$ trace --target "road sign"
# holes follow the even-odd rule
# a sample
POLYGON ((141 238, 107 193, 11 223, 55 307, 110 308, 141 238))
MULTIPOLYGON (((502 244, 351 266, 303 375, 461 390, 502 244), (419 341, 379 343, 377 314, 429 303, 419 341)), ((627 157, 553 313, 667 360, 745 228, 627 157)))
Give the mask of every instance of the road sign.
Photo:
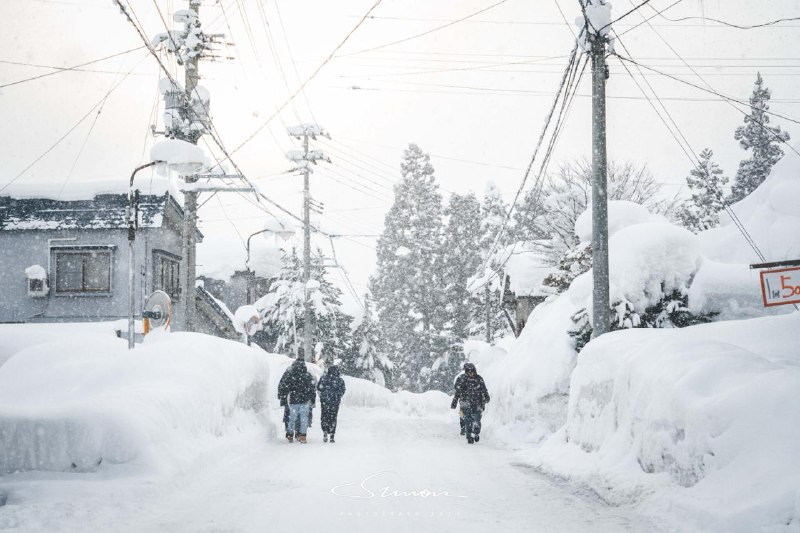
POLYGON ((760 271, 763 305, 767 307, 790 304, 796 304, 800 303, 800 267, 786 268, 760 271))

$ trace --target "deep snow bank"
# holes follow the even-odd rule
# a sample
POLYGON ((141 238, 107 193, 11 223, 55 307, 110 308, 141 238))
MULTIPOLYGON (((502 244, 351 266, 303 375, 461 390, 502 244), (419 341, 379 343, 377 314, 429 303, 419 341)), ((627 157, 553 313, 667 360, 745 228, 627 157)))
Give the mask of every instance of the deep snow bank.
MULTIPOLYGON (((264 428, 259 413, 266 407, 268 370, 262 351, 238 343, 200 334, 178 333, 149 336, 146 342, 129 352, 125 342, 104 332, 87 330, 76 334, 63 332, 59 340, 51 340, 45 333, 50 325, 13 326, 16 334, 24 326, 28 345, 13 356, 0 369, 0 474, 23 470, 93 471, 101 464, 137 462, 146 467, 182 468, 204 449, 203 440, 215 438, 248 426, 264 428)), ((0 342, 9 334, 3 325, 0 329, 0 342)))
POLYGON ((612 501, 645 496, 649 510, 663 516, 687 516, 693 521, 674 525, 681 530, 700 528, 723 531, 752 531, 761 527, 800 527, 800 455, 795 448, 800 436, 800 313, 787 316, 717 323, 672 330, 629 330, 612 333, 590 343, 581 354, 571 380, 567 425, 539 448, 527 453, 527 459, 543 469, 585 484, 612 501))

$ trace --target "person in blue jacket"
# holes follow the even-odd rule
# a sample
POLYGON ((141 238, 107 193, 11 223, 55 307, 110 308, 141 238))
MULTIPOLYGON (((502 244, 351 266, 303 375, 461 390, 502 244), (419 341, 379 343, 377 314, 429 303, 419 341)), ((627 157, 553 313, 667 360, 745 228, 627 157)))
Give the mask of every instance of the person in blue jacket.
POLYGON ((334 443, 339 407, 346 388, 344 381, 340 376, 339 368, 335 365, 331 365, 320 379, 317 385, 317 389, 319 393, 321 409, 321 424, 323 432, 323 441, 334 443))

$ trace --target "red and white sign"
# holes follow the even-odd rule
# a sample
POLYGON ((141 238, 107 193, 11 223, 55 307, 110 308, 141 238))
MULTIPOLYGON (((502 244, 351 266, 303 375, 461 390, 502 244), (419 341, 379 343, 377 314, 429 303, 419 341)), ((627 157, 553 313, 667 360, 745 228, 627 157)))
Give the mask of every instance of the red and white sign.
POLYGON ((793 267, 773 270, 764 270, 760 271, 760 275, 762 291, 763 303, 765 307, 789 304, 796 304, 800 303, 800 267, 793 267))

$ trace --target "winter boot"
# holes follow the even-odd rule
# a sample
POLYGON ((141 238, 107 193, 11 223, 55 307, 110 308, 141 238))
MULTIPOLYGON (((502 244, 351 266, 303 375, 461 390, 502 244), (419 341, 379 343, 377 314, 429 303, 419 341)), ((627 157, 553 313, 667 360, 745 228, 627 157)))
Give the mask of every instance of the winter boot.
POLYGON ((293 435, 289 433, 287 433, 286 436, 287 441, 290 443, 294 442, 293 441, 293 435))
POLYGON ((328 442, 328 435, 329 434, 325 433, 323 435, 323 442, 328 442))
POLYGON ((467 443, 469 444, 473 444, 475 442, 472 436, 473 435, 467 435, 467 443))
POLYGON ((334 435, 332 432, 330 435, 330 443, 334 443, 335 442, 334 439, 334 435))
POLYGON ((307 443, 306 436, 307 435, 301 434, 300 435, 298 439, 299 442, 304 444, 307 443))
POLYGON ((476 443, 479 442, 480 438, 481 437, 477 434, 474 435, 474 440, 476 443))

